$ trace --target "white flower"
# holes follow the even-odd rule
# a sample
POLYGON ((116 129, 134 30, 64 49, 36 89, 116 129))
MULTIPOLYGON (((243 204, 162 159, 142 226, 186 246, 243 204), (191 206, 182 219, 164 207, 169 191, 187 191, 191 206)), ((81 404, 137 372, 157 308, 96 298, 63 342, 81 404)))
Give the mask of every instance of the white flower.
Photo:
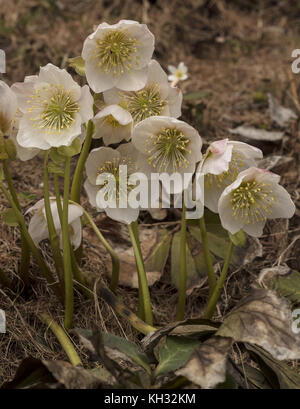
POLYGON ((219 200, 218 209, 222 225, 226 229, 233 234, 242 229, 251 236, 258 237, 262 235, 264 226, 267 219, 284 218, 291 218, 295 211, 295 206, 289 194, 283 187, 279 185, 280 176, 265 170, 252 167, 241 172, 232 184, 226 187, 219 200))
POLYGON ((141 89, 145 85, 147 77, 148 65, 151 59, 154 49, 154 36, 148 29, 146 25, 130 20, 121 20, 117 24, 111 25, 103 23, 98 26, 95 32, 88 36, 84 43, 82 53, 82 57, 85 61, 85 68, 87 80, 92 90, 98 93, 102 92, 114 87, 124 90, 129 91, 141 89))
POLYGON ((182 81, 187 79, 188 77, 187 73, 188 69, 187 68, 183 62, 180 62, 178 66, 179 67, 172 66, 174 65, 169 65, 168 68, 171 74, 171 75, 168 76, 169 81, 174 82, 172 83, 177 83, 178 81, 182 81))
MULTIPOLYGON (((186 174, 192 175, 195 170, 196 163, 201 160, 202 156, 201 152, 202 142, 200 135, 193 127, 184 122, 171 117, 159 116, 152 116, 138 123, 134 128, 132 136, 132 144, 139 150, 140 154, 138 163, 141 170, 149 176, 152 173, 166 173, 170 175, 174 173, 178 173, 182 176, 186 174)), ((174 185, 173 193, 181 193, 183 185, 174 185)))
POLYGON ((0 135, 9 135, 11 131, 13 125, 13 121, 15 117, 17 109, 17 100, 15 95, 11 89, 7 84, 0 80, 0 135))
MULTIPOLYGON (((49 238, 49 235, 45 210, 44 199, 41 199, 32 207, 25 213, 34 212, 34 213, 30 221, 28 230, 36 246, 43 240, 49 238)), ((80 246, 82 238, 82 230, 80 217, 83 215, 82 209, 78 205, 69 204, 68 209, 68 217, 70 240, 75 250, 80 246)), ((50 199, 50 203, 53 219, 57 234, 59 234, 60 240, 60 246, 62 249, 62 231, 56 202, 55 198, 51 197, 50 199)))
POLYGON ((41 68, 38 76, 26 77, 24 83, 17 83, 12 86, 12 90, 16 93, 18 100, 18 107, 23 115, 20 119, 18 127, 17 141, 22 147, 29 148, 35 148, 46 150, 52 147, 70 146, 74 139, 81 134, 81 125, 85 123, 93 117, 93 99, 87 85, 80 87, 66 70, 58 68, 51 64, 41 68))
POLYGON ((115 144, 120 142, 123 140, 129 141, 131 137, 133 122, 131 114, 120 106, 115 104, 114 105, 110 105, 101 110, 94 118, 95 130, 93 137, 94 139, 103 138, 103 139, 105 145, 115 144))
POLYGON ((104 92, 104 101, 108 104, 118 104, 130 112, 135 123, 139 122, 151 116, 169 116, 177 118, 181 115, 182 94, 181 90, 170 85, 166 74, 157 61, 151 60, 148 67, 148 72, 147 81, 144 87, 137 91, 132 91, 128 92, 119 90, 115 88, 104 92))
POLYGON ((252 166, 256 166, 256 160, 261 159, 263 155, 260 149, 242 142, 234 141, 230 141, 227 139, 223 139, 210 144, 197 170, 205 175, 205 197, 205 206, 214 212, 218 212, 218 201, 224 189, 233 182, 241 171, 252 166))
MULTIPOLYGON (((128 184, 128 179, 132 173, 137 172, 136 163, 137 152, 134 148, 131 143, 121 144, 117 149, 106 147, 97 148, 91 151, 87 160, 86 165, 87 180, 84 185, 86 191, 91 205, 95 207, 100 211, 104 210, 109 217, 123 223, 130 224, 138 218, 139 212, 139 208, 131 208, 128 202, 126 208, 119 208, 120 199, 124 199, 124 193, 120 187, 120 180, 122 176, 119 171, 119 165, 127 165, 127 177, 126 184, 129 193, 131 188, 128 184), (103 209, 100 193, 106 183, 101 180, 101 175, 108 174, 112 176, 117 183, 109 189, 107 195, 111 198, 115 199, 116 207, 107 207, 103 209)), ((127 194, 125 200, 127 201, 127 194)))

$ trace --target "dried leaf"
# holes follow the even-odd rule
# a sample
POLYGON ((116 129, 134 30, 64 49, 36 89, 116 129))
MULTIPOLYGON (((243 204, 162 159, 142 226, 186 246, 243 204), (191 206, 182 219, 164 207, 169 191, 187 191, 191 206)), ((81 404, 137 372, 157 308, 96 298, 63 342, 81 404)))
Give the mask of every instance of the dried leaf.
POLYGON ((258 167, 263 169, 270 170, 271 170, 276 173, 277 172, 285 170, 291 163, 294 159, 293 157, 289 157, 277 155, 271 155, 265 157, 258 162, 258 167))
POLYGON ((296 119, 297 119, 297 116, 294 111, 288 108, 283 107, 276 98, 274 98, 269 92, 268 95, 269 111, 271 119, 280 126, 283 127, 287 125, 291 120, 296 119))
POLYGON ((247 297, 238 304, 227 316, 216 334, 225 337, 230 337, 237 342, 245 342, 263 347, 267 351, 271 353, 277 360, 290 359, 300 359, 300 341, 292 331, 292 317, 288 302, 284 299, 279 297, 274 293, 268 290, 262 289, 256 289, 247 297))
POLYGON ((232 344, 232 340, 229 338, 225 338, 218 336, 213 336, 199 346, 194 352, 186 364, 174 373, 179 376, 184 376, 190 381, 200 386, 205 389, 212 388, 218 384, 225 381, 226 373, 226 364, 227 356, 232 344))
POLYGON ((242 140, 243 139, 249 142, 256 142, 254 141, 262 142, 260 141, 269 142, 275 142, 273 143, 279 142, 283 139, 284 132, 275 132, 267 131, 263 129, 259 129, 251 127, 244 126, 240 126, 234 129, 229 129, 230 134, 236 134, 240 136, 242 140))
POLYGON ((258 283, 267 287, 272 290, 276 291, 282 296, 287 297, 290 301, 295 302, 300 302, 300 272, 293 270, 286 266, 275 266, 275 267, 263 269, 260 274, 258 279, 258 283))

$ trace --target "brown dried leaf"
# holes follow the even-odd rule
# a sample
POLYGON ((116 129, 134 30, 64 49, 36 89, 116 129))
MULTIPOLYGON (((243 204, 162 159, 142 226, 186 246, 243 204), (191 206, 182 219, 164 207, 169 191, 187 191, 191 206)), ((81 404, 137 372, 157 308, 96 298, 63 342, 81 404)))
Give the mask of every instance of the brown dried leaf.
POLYGON ((288 302, 284 299, 279 297, 274 293, 268 290, 262 289, 256 289, 247 297, 238 304, 227 316, 216 334, 225 337, 230 337, 237 342, 244 342, 260 346, 273 355, 277 360, 290 359, 300 359, 300 341, 292 331, 292 317, 288 302))
POLYGON ((227 355, 232 345, 232 340, 229 338, 225 338, 218 336, 213 336, 199 346, 185 365, 174 373, 179 376, 184 376, 190 381, 200 386, 205 389, 212 388, 218 384, 225 381, 226 373, 226 367, 227 355))

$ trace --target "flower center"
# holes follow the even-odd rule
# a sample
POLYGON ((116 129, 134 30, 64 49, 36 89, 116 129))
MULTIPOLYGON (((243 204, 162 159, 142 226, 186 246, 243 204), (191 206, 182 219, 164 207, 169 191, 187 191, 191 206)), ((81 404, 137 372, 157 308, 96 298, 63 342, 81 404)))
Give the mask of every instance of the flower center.
POLYGON ((116 128, 121 126, 119 122, 113 117, 113 115, 109 114, 111 115, 106 116, 104 119, 104 120, 107 124, 113 128, 116 128))
POLYGON ((272 190, 270 188, 270 184, 261 183, 254 180, 254 181, 243 182, 240 186, 231 193, 231 202, 234 218, 242 219, 245 224, 261 222, 265 221, 272 212, 272 207, 275 201, 272 190))
POLYGON ((174 172, 183 167, 187 168, 189 162, 186 158, 186 154, 192 152, 186 148, 190 141, 181 131, 175 128, 164 128, 158 135, 152 135, 147 139, 146 144, 147 144, 146 153, 150 155, 147 162, 159 171, 165 171, 171 168, 174 172))
MULTIPOLYGON (((205 184, 207 188, 214 188, 221 189, 222 187, 230 185, 234 181, 235 181, 238 175, 245 166, 244 160, 244 156, 236 152, 232 152, 231 160, 229 163, 228 171, 223 172, 217 175, 209 174, 205 175, 205 184)), ((208 156, 211 153, 209 152, 208 156)))
POLYGON ((71 91, 66 91, 63 86, 51 85, 50 89, 44 88, 41 90, 36 90, 35 94, 31 96, 29 101, 27 101, 29 105, 28 112, 34 114, 37 110, 39 115, 29 118, 36 123, 34 123, 34 127, 42 130, 43 129, 48 133, 52 132, 59 133, 64 130, 70 128, 74 121, 75 115, 79 109, 78 103, 73 101, 73 96, 71 91), (48 92, 46 92, 50 90, 50 96, 48 92))
POLYGON ((129 34, 125 31, 115 30, 111 30, 100 40, 97 41, 97 48, 95 57, 98 61, 98 65, 105 74, 111 72, 115 75, 121 75, 126 70, 130 71, 134 60, 135 65, 139 66, 139 56, 133 56, 137 51, 137 40, 129 36, 129 34))
POLYGON ((120 105, 130 112, 132 116, 135 123, 139 122, 151 116, 160 116, 167 102, 163 100, 160 95, 160 86, 156 83, 154 83, 145 87, 141 90, 134 92, 127 93, 123 92, 120 94, 123 99, 120 105))

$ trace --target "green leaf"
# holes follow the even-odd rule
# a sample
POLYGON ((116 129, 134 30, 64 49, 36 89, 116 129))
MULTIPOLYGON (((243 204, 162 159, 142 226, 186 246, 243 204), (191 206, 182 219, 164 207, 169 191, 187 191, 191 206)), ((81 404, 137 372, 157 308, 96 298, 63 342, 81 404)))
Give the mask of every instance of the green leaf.
POLYGON ((85 76, 85 62, 81 56, 77 56, 79 57, 69 58, 68 63, 69 61, 69 66, 73 68, 76 72, 78 74, 82 76, 85 76))
POLYGON ((266 274, 264 273, 263 282, 269 289, 274 290, 291 301, 295 303, 300 301, 300 273, 297 271, 282 267, 282 266, 272 268, 264 269, 261 274, 268 270, 266 274))
POLYGON ((235 246, 240 247, 245 247, 247 240, 246 235, 241 229, 240 231, 234 234, 232 234, 229 232, 228 231, 229 237, 230 239, 235 246))
MULTIPOLYGON (((180 231, 174 234, 172 243, 171 256, 171 280, 173 285, 177 288, 179 287, 180 267, 180 231)), ((187 280, 189 283, 190 277, 196 277, 197 273, 195 261, 192 256, 192 255, 187 243, 186 248, 187 271, 187 280)), ((187 289, 189 284, 187 283, 187 289)))
POLYGON ((20 192, 19 195, 22 199, 29 201, 36 199, 36 194, 26 191, 24 192, 20 192))
POLYGON ((14 227, 18 226, 18 220, 13 209, 11 208, 8 209, 1 213, 3 220, 8 226, 14 227))
POLYGON ((272 374, 268 368, 270 368, 276 376, 278 380, 281 389, 300 389, 300 374, 298 373, 285 363, 276 359, 271 355, 263 349, 257 346, 251 345, 246 344, 246 348, 251 351, 261 359, 258 362, 262 370, 266 376, 269 382, 271 382, 274 386, 274 380, 272 383, 272 374), (265 366, 261 364, 264 362, 265 366))
POLYGON ((183 99, 186 101, 195 101, 203 99, 205 97, 210 95, 211 94, 210 91, 204 90, 200 91, 197 91, 184 94, 183 99))
POLYGON ((70 157, 74 156, 80 153, 82 145, 80 138, 76 138, 72 143, 70 146, 62 146, 56 149, 60 156, 61 155, 63 156, 70 157))
POLYGON ((163 272, 166 262, 168 258, 171 242, 172 235, 166 230, 160 230, 159 235, 157 243, 145 261, 145 268, 147 272, 163 272))
MULTIPOLYGON (((149 364, 149 360, 146 354, 142 353, 138 348, 136 344, 121 337, 112 334, 106 333, 102 333, 103 338, 104 346, 108 348, 108 349, 117 350, 125 355, 138 365, 145 369, 148 373, 152 373, 151 372, 149 364)), ((110 356, 109 351, 106 351, 109 357, 110 356)))
POLYGON ((64 176, 64 169, 58 164, 53 162, 48 164, 48 171, 51 173, 56 174, 62 176, 64 176))
POLYGON ((167 337, 166 342, 159 352, 159 363, 155 371, 155 376, 163 375, 170 372, 174 371, 183 366, 188 360, 194 351, 201 343, 197 340, 193 340, 185 338, 181 338, 172 336, 167 337))

